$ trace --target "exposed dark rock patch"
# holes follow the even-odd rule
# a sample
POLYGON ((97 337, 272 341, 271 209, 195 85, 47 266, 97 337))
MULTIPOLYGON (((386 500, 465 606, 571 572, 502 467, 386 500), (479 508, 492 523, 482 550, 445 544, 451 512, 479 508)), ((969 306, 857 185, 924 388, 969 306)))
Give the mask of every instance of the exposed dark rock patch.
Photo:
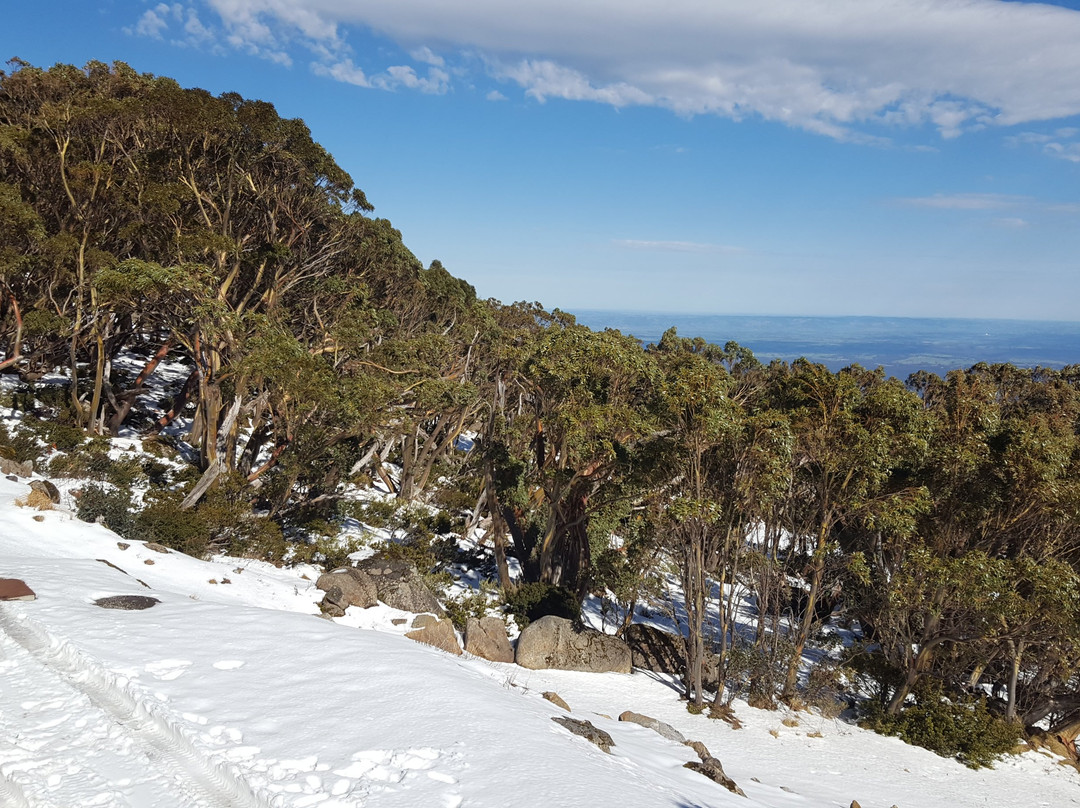
POLYGON ((101 608, 119 610, 144 610, 152 607, 162 601, 154 597, 139 595, 118 595, 98 599, 93 602, 101 608))

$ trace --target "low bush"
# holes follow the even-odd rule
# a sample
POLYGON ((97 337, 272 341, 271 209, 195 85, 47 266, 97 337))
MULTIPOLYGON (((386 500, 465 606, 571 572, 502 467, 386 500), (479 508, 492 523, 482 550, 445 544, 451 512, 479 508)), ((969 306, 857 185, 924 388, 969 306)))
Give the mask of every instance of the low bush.
POLYGON ((123 489, 107 488, 92 483, 83 488, 78 499, 76 515, 81 521, 92 522, 101 521, 106 526, 124 538, 136 538, 136 525, 134 517, 131 491, 123 489))
POLYGON ((530 622, 546 615, 553 615, 576 621, 580 621, 580 606, 574 593, 567 589, 549 584, 537 582, 529 582, 520 585, 506 595, 505 606, 508 612, 513 615, 519 627, 523 628, 530 622))
POLYGON ((1008 722, 990 713, 983 697, 954 701, 944 697, 940 685, 928 682, 916 692, 916 704, 904 708, 897 716, 887 715, 879 700, 871 700, 865 707, 861 725, 882 734, 896 736, 908 743, 928 749, 942 756, 954 758, 972 768, 989 767, 1003 755, 1012 751, 1020 741, 1024 730, 1020 724, 1008 722))

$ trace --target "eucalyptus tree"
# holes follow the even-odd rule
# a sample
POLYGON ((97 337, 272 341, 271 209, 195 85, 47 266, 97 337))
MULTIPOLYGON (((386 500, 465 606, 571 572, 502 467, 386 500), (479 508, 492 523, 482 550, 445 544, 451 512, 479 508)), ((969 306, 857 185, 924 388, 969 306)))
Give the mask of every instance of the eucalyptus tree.
MULTIPOLYGON (((786 488, 783 478, 789 467, 790 435, 783 420, 753 411, 746 372, 734 375, 724 368, 737 353, 737 345, 723 351, 700 340, 680 339, 672 328, 653 349, 663 373, 663 431, 658 442, 658 478, 651 499, 664 545, 675 560, 682 591, 687 628, 685 651, 688 695, 699 706, 704 698, 702 670, 706 652, 705 627, 713 582, 718 585, 720 666, 723 670, 737 611, 735 593, 742 553, 769 500, 786 488)), ((743 364, 752 365, 752 355, 743 354, 743 364)), ((722 682, 715 699, 722 699, 722 682)))
POLYGON ((792 483, 785 512, 792 543, 792 558, 802 566, 790 571, 806 580, 805 598, 795 615, 792 633, 793 649, 784 684, 784 695, 794 694, 802 653, 820 618, 819 603, 826 589, 826 570, 840 572, 843 566, 839 541, 842 531, 858 526, 868 528, 863 533, 882 543, 887 540, 883 527, 898 531, 896 538, 901 541, 913 528, 912 515, 917 511, 924 492, 903 474, 926 449, 927 434, 919 399, 895 379, 886 379, 881 370, 867 371, 856 365, 832 374, 826 367, 799 359, 786 370, 778 367, 777 394, 791 419, 795 442, 792 457, 792 483))

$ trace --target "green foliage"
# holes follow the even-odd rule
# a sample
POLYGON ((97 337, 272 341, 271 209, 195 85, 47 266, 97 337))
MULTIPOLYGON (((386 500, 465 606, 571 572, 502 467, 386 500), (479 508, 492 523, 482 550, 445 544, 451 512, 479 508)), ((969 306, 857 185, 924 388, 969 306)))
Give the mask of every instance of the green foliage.
POLYGON ((469 618, 479 619, 486 616, 491 605, 491 600, 482 587, 480 590, 472 591, 456 596, 444 597, 441 602, 448 616, 459 631, 463 631, 469 618))
POLYGON ((580 607, 575 594, 564 588, 541 582, 527 582, 520 585, 505 595, 505 606, 508 612, 513 615, 519 627, 523 628, 530 622, 546 615, 552 615, 565 618, 576 622, 580 621, 580 607))
POLYGON ((733 696, 739 693, 744 694, 750 706, 775 710, 777 697, 784 682, 785 673, 794 649, 788 637, 774 637, 772 644, 759 644, 738 640, 728 652, 725 675, 733 696))
POLYGON ((102 521, 106 527, 126 538, 143 538, 137 528, 131 492, 127 490, 90 484, 83 488, 79 497, 76 514, 80 520, 88 522, 102 521))
POLYGON ((287 548, 279 526, 269 519, 255 515, 244 494, 242 481, 230 475, 223 475, 219 482, 194 509, 185 510, 180 507, 183 497, 181 491, 157 490, 147 494, 145 507, 134 519, 143 539, 156 542, 196 557, 219 553, 271 560, 281 562, 287 548))
POLYGON ((1006 721, 989 712, 984 698, 953 701, 943 697, 940 684, 926 684, 916 693, 917 704, 904 708, 897 716, 887 715, 877 701, 869 701, 861 723, 865 727, 886 735, 894 735, 908 743, 928 749, 942 756, 955 758, 971 768, 989 767, 1003 755, 1013 751, 1023 736, 1023 727, 1020 723, 1006 721))

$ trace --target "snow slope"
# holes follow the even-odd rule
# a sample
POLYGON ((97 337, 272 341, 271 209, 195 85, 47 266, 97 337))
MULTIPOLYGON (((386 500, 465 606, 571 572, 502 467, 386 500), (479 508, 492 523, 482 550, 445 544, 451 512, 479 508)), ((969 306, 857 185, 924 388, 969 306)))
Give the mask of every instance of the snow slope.
POLYGON ((138 542, 123 542, 103 527, 82 523, 62 509, 39 512, 13 504, 28 486, 0 478, 0 577, 23 577, 38 594, 36 602, 0 603, 0 806, 15 808, 268 808, 411 806, 420 808, 582 806, 604 808, 848 807, 854 798, 865 808, 1080 805, 1080 774, 1034 752, 1007 760, 993 770, 976 771, 900 742, 811 715, 759 711, 735 702, 743 730, 688 713, 669 684, 651 674, 605 675, 533 670, 442 653, 401 636, 409 627, 391 622, 406 615, 384 606, 334 622, 319 618, 311 568, 282 569, 237 558, 205 563, 176 553, 161 554, 138 542), (682 766, 696 754, 642 727, 611 720, 628 708, 669 722, 690 738, 703 740, 748 795, 743 799, 682 766), (556 690, 581 717, 610 733, 616 744, 610 756, 549 720, 564 712, 540 697, 544 690, 556 690), (146 611, 106 610, 93 601, 110 595, 151 595, 161 602, 146 611))

